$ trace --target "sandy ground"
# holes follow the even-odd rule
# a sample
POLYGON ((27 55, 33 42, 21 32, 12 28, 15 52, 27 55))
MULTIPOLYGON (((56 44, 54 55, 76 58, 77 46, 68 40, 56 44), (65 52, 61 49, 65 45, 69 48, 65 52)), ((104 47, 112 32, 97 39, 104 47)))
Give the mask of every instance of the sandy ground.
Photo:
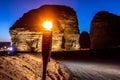
MULTIPOLYGON (((47 80, 120 80, 120 62, 118 61, 113 61, 93 59, 92 60, 86 59, 88 60, 83 59, 77 60, 65 59, 51 59, 48 65, 47 72, 47 80)), ((0 56, 0 80, 41 80, 42 74, 42 58, 40 54, 31 54, 20 53, 14 56, 0 56)), ((59 58, 59 55, 58 56, 59 58)))
MULTIPOLYGON (((42 74, 42 60, 41 56, 37 54, 37 55, 21 53, 22 54, 18 54, 14 56, 0 56, 0 80, 41 80, 42 74)), ((80 80, 76 78, 65 66, 61 65, 57 62, 56 61, 51 59, 48 65, 47 72, 47 80, 80 80)))
POLYGON ((60 60, 59 62, 64 65, 72 71, 74 75, 78 76, 80 80, 120 80, 120 62, 116 63, 115 61, 115 63, 110 61, 103 62, 97 61, 99 62, 95 61, 62 61, 60 60))

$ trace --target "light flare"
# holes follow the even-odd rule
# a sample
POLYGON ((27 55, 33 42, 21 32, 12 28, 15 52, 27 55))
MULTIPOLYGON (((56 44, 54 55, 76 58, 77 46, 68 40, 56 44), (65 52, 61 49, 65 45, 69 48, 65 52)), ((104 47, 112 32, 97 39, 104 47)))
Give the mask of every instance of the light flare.
POLYGON ((42 26, 47 30, 51 30, 52 28, 52 22, 48 20, 44 21, 46 22, 43 22, 42 26))

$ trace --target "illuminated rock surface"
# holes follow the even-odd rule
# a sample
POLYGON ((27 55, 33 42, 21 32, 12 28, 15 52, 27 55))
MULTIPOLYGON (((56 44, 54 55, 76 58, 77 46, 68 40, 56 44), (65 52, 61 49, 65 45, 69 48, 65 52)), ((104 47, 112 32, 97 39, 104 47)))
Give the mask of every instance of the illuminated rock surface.
POLYGON ((41 47, 42 33, 42 29, 43 31, 42 25, 43 21, 47 20, 51 20, 53 23, 53 37, 52 50, 54 51, 58 51, 62 49, 61 47, 62 45, 68 50, 74 50, 79 49, 79 36, 78 23, 75 11, 71 8, 66 6, 52 5, 45 5, 37 9, 32 10, 26 13, 18 20, 15 23, 10 29, 10 33, 12 42, 15 47, 16 47, 18 51, 31 51, 29 50, 37 51, 41 51, 41 47), (63 38, 65 39, 65 43, 62 42, 63 38), (31 45, 31 47, 27 46, 30 45, 31 45))
POLYGON ((118 47, 120 44, 120 16, 115 15, 111 13, 103 11, 99 12, 94 16, 94 17, 91 24, 90 34, 91 46, 92 49, 101 48, 109 48, 118 47))
MULTIPOLYGON (((24 54, 19 54, 15 56, 6 56, 8 57, 1 56, 0 59, 0 80, 41 80, 42 72, 42 59, 40 55, 24 54)), ((47 80, 78 80, 78 79, 74 77, 68 69, 62 65, 61 65, 57 62, 53 60, 52 59, 48 65, 47 72, 47 80)))

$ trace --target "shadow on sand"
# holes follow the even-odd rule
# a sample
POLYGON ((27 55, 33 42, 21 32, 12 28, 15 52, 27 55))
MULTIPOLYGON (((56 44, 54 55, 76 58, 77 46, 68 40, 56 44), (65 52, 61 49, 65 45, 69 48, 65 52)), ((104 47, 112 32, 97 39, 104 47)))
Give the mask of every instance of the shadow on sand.
POLYGON ((85 61, 90 60, 94 60, 92 61, 97 60, 105 60, 118 61, 116 62, 120 61, 120 48, 113 48, 111 49, 100 49, 92 50, 94 49, 90 50, 86 50, 72 51, 68 51, 56 52, 52 52, 51 57, 58 60, 87 60, 85 61))

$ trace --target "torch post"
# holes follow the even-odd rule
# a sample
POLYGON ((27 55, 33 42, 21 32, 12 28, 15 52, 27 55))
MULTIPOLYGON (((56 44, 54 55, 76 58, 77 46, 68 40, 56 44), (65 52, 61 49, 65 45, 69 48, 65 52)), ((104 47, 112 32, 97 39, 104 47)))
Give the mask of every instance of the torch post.
MULTIPOLYGON (((50 60, 51 49, 52 45, 52 31, 47 29, 44 29, 42 39, 42 57, 43 63, 43 67, 42 80, 46 80, 46 74, 48 61, 50 60)), ((49 24, 48 26, 50 26, 49 24)), ((43 26, 44 26, 44 25, 43 24, 43 26)))

